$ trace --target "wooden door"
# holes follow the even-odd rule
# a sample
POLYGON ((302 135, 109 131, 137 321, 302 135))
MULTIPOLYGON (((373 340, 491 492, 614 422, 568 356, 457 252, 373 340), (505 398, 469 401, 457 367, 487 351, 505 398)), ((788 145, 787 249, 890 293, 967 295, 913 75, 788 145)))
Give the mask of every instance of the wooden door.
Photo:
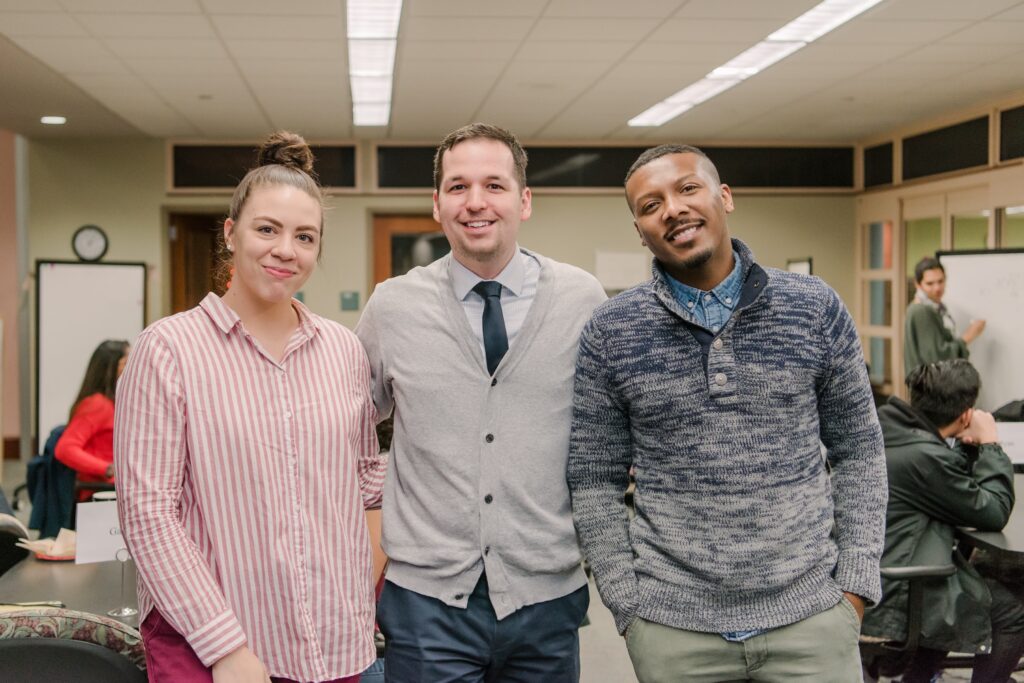
POLYGON ((171 304, 172 314, 193 308, 211 291, 222 295, 227 280, 226 273, 219 273, 222 269, 219 262, 220 244, 219 234, 222 229, 222 214, 172 213, 169 227, 171 285, 171 304))
POLYGON ((438 223, 431 216, 417 215, 376 215, 373 220, 373 285, 395 276, 402 275, 418 265, 424 265, 448 253, 450 249, 438 223))

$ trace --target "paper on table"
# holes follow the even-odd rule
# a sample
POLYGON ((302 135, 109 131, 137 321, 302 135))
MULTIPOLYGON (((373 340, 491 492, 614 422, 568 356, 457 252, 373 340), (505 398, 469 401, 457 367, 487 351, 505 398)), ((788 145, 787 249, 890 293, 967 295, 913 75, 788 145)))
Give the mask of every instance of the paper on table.
POLYGON ((1016 465, 1024 464, 1024 422, 996 422, 997 430, 1000 443, 1003 449, 1009 457, 1012 463, 1016 465))
POLYGON ((31 552, 51 558, 65 558, 70 559, 76 555, 76 531, 61 528, 56 539, 48 538, 31 541, 24 539, 18 541, 16 545, 27 549, 31 552))
POLYGON ((117 513, 117 503, 112 501, 79 503, 77 507, 77 528, 78 536, 76 564, 127 559, 127 551, 119 525, 117 513))

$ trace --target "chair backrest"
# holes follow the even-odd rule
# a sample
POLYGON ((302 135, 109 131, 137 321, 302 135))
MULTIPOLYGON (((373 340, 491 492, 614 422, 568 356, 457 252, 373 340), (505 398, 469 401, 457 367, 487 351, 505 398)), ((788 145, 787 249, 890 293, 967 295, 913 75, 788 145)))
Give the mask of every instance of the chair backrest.
POLYGON ((27 533, 23 525, 12 515, 5 513, 0 513, 0 576, 28 555, 27 549, 15 545, 19 540, 27 538, 27 533))
POLYGON ((145 683, 147 679, 145 673, 124 657, 100 645, 83 641, 37 637, 0 639, 0 680, 27 683, 52 683, 56 681, 74 681, 78 683, 145 683))
POLYGON ((55 537, 61 528, 73 528, 72 519, 74 508, 74 492, 76 475, 74 471, 56 459, 55 452, 57 442, 63 433, 65 425, 60 425, 51 431, 40 458, 34 458, 28 465, 27 479, 32 508, 29 527, 40 531, 40 537, 55 537))

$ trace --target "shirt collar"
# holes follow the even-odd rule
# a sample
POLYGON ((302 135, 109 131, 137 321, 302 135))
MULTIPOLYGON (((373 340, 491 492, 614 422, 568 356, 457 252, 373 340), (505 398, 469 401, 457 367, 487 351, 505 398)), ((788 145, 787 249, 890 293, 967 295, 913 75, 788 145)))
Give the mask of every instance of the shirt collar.
MULTIPOLYGON (((734 308, 739 299, 743 283, 742 273, 743 269, 741 257, 734 248, 733 252, 734 267, 728 276, 709 293, 720 303, 730 309, 734 308)), ((669 284, 677 298, 683 301, 697 301, 704 295, 703 291, 685 284, 677 280, 665 270, 665 275, 669 284)))
MULTIPOLYGON (((516 296, 520 295, 524 287, 526 271, 523 255, 517 244, 516 249, 512 258, 505 267, 493 280, 498 282, 516 296)), ((464 300, 476 284, 484 280, 462 264, 452 255, 450 262, 450 270, 454 292, 459 301, 464 300)))
POLYGON ((923 304, 939 311, 940 313, 945 311, 945 308, 944 304, 935 302, 925 294, 922 290, 918 288, 915 293, 915 301, 918 303, 923 304))
MULTIPOLYGON (((210 291, 199 305, 209 316, 216 326, 227 336, 235 327, 241 324, 241 320, 235 311, 219 296, 210 291)), ((312 338, 319 328, 319 322, 304 304, 293 298, 291 303, 299 318, 299 331, 308 338, 312 338)))

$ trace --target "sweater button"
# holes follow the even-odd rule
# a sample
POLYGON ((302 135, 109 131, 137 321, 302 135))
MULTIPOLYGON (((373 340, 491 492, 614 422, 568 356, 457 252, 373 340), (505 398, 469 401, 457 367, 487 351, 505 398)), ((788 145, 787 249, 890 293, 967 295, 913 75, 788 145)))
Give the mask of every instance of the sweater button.
POLYGON ((494 497, 490 494, 486 494, 484 498, 484 503, 488 504, 492 503, 494 497))
POLYGON ((497 380, 496 378, 492 378, 491 383, 491 387, 496 386, 497 382, 497 380))
POLYGON ((715 339, 712 345, 714 349, 719 350, 721 350, 723 346, 723 341, 719 338, 715 339))
POLYGON ((459 593, 454 596, 455 601, 456 600, 461 600, 464 598, 464 594, 460 593, 459 593))
POLYGON ((727 376, 723 373, 717 373, 714 378, 715 383, 719 386, 724 386, 727 382, 727 376))
POLYGON ((494 435, 492 434, 487 434, 485 437, 485 441, 488 443, 492 443, 494 440, 494 435))

